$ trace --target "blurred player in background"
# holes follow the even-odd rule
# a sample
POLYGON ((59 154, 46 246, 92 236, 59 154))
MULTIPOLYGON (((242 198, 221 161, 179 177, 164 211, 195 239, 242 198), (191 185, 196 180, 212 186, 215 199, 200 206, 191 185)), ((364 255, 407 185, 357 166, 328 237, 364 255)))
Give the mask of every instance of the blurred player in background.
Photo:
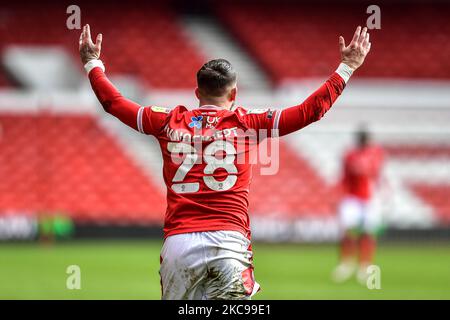
POLYGON ((361 127, 357 133, 357 145, 346 153, 343 160, 343 177, 342 181, 343 197, 339 207, 339 219, 342 235, 340 246, 340 260, 332 275, 335 282, 343 282, 349 279, 356 272, 358 281, 365 284, 367 276, 367 267, 373 263, 376 244, 375 235, 381 225, 381 211, 374 196, 380 185, 383 160, 383 153, 380 147, 371 142, 370 135, 366 127, 361 127))
MULTIPOLYGON (((103 63, 99 60, 102 40, 102 34, 98 35, 95 45, 91 40, 90 29, 86 24, 80 37, 79 44, 80 56, 94 91, 104 109, 132 128, 142 133, 155 136, 160 144, 164 163, 163 174, 167 189, 167 207, 164 224, 164 242, 161 254, 161 265, 160 270, 163 299, 248 299, 260 289, 254 279, 248 210, 248 196, 252 164, 236 162, 238 138, 250 130, 256 131, 258 135, 263 131, 270 137, 277 137, 294 132, 321 118, 330 108, 342 92, 354 70, 361 66, 370 49, 369 35, 366 28, 357 27, 350 45, 346 46, 343 37, 339 38, 341 63, 325 83, 301 104, 281 110, 263 109, 248 110, 235 106, 237 90, 237 76, 230 63, 223 59, 212 60, 203 65, 197 73, 197 86, 195 93, 199 101, 199 107, 192 110, 180 105, 171 110, 155 106, 144 107, 124 98, 106 77, 103 63)), ((251 145, 244 144, 244 154, 249 154, 251 145)))

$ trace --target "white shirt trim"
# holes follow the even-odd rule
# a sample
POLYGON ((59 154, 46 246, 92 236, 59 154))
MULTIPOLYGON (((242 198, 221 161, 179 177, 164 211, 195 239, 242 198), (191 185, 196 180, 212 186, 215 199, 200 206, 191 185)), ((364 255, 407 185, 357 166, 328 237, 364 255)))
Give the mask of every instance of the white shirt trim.
POLYGON ((339 74, 343 80, 347 83, 351 76, 354 70, 347 65, 343 63, 340 63, 340 64, 338 67, 335 72, 339 74))
POLYGON ((276 110, 275 113, 275 117, 273 121, 272 130, 272 137, 275 138, 279 136, 279 122, 282 111, 283 110, 276 110))
POLYGON ((103 72, 105 72, 105 68, 104 65, 101 60, 93 59, 95 60, 91 60, 84 65, 84 68, 87 74, 89 74, 91 70, 95 68, 95 67, 99 67, 101 68, 103 72))
POLYGON ((282 110, 276 110, 276 112, 273 124, 273 129, 277 129, 278 131, 280 117, 282 112, 282 110))
POLYGON ((143 127, 143 123, 142 121, 143 117, 144 107, 140 107, 137 114, 137 128, 139 132, 144 134, 145 133, 143 127))
POLYGON ((224 107, 222 107, 214 105, 203 105, 198 108, 203 109, 224 109, 224 107))

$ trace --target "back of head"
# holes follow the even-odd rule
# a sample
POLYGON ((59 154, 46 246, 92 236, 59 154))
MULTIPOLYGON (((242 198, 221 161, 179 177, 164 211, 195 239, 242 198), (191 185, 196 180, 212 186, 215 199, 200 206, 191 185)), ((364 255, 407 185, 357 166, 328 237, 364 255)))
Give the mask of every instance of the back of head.
POLYGON ((357 139, 358 145, 359 147, 363 147, 367 146, 370 142, 370 134, 368 129, 366 125, 362 125, 359 129, 357 133, 357 139))
POLYGON ((230 62, 224 59, 214 59, 204 64, 197 73, 197 85, 201 95, 205 97, 215 98, 222 97, 227 94, 236 84, 237 76, 230 62))

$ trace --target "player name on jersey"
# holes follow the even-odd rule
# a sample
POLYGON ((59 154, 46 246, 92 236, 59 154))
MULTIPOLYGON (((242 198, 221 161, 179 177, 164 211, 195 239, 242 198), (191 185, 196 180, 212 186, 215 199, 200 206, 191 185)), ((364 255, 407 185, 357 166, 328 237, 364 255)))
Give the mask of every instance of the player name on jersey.
POLYGON ((184 129, 176 129, 170 128, 170 126, 166 124, 164 131, 167 137, 170 141, 191 143, 192 142, 207 142, 217 140, 240 138, 246 138, 253 139, 256 144, 257 138, 261 141, 268 136, 268 130, 262 129, 257 131, 253 129, 243 130, 236 127, 227 128, 220 130, 214 128, 205 130, 203 133, 201 129, 194 130, 194 134, 184 129))

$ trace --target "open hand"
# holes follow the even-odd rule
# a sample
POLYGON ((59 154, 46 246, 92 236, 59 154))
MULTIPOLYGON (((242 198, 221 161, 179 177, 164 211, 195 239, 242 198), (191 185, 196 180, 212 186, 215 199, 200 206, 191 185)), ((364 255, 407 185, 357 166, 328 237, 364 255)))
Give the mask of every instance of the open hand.
POLYGON ((87 23, 83 28, 83 30, 80 36, 79 43, 79 47, 80 57, 83 65, 92 60, 101 58, 100 57, 102 39, 102 35, 101 33, 97 35, 96 41, 95 45, 92 41, 90 31, 90 27, 87 23))
POLYGON ((352 40, 348 46, 345 46, 345 40, 341 35, 339 38, 339 44, 341 56, 341 62, 346 64, 354 70, 360 67, 363 63, 365 58, 369 52, 371 47, 371 43, 369 41, 369 33, 367 33, 367 29, 368 28, 364 27, 361 32, 361 28, 362 27, 358 26, 355 32, 352 40))

